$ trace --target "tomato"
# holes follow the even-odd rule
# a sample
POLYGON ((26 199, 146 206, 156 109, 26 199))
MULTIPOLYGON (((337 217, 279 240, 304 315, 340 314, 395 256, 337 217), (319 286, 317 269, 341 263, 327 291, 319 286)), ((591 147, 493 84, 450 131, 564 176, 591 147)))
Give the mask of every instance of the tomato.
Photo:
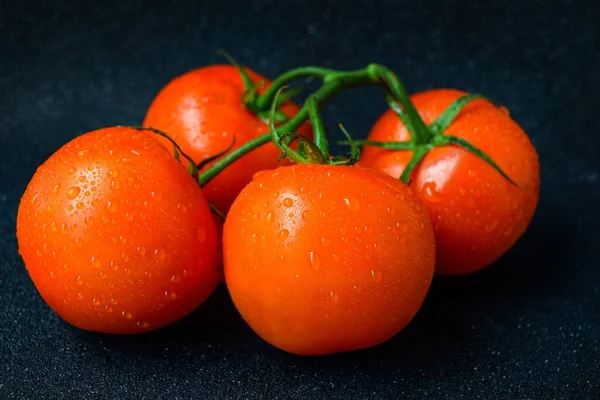
POLYGON ((371 347, 389 339, 406 326, 420 308, 432 281, 435 259, 435 246, 432 226, 424 206, 408 187, 397 180, 369 168, 298 164, 260 173, 242 191, 232 206, 225 222, 223 236, 225 277, 232 300, 243 318, 258 335, 273 346, 291 353, 303 355, 323 355, 371 347))
MULTIPOLYGON (((465 139, 488 155, 518 184, 519 188, 512 185, 487 163, 473 154, 454 146, 439 147, 430 151, 413 173, 411 186, 424 201, 433 222, 436 236, 437 259, 436 272, 443 275, 460 275, 475 272, 493 263, 513 246, 529 225, 538 203, 540 181, 538 155, 528 136, 518 124, 511 119, 506 109, 497 107, 485 100, 476 100, 465 107, 444 133, 465 139)), ((367 145, 363 150, 360 164, 386 172, 393 177, 399 177, 411 156, 409 151, 393 151, 367 145)), ((466 93, 456 90, 444 90, 438 89, 413 95, 411 99, 426 124, 431 124, 455 100, 466 93)), ((410 135, 395 113, 390 110, 383 114, 373 127, 367 139, 375 141, 407 141, 410 135)))
MULTIPOLYGON (((235 144, 230 151, 269 131, 268 122, 260 119, 243 105, 244 84, 238 69, 230 65, 213 65, 190 71, 172 80, 159 92, 148 109, 143 124, 164 131, 180 145, 185 153, 198 162, 220 153, 229 147, 235 137, 235 144)), ((268 143, 247 154, 232 164, 204 187, 205 196, 222 212, 226 213, 241 189, 251 180, 254 173, 261 170, 274 168, 282 164, 278 161, 281 151, 272 143, 268 143)), ((298 106, 290 102, 285 102, 279 110, 288 116, 294 116, 299 110, 298 106)), ((246 68, 251 79, 255 82, 265 81, 260 93, 271 83, 267 79, 246 68)), ((310 126, 304 123, 297 132, 311 137, 310 126)), ((206 169, 215 162, 207 164, 206 169)), ((165 144, 167 139, 160 138, 165 144)), ((284 159, 283 164, 289 163, 284 159)))
POLYGON ((207 202, 197 184, 151 134, 129 128, 113 127, 94 131, 75 138, 57 151, 36 171, 21 200, 17 218, 17 235, 19 250, 31 278, 41 296, 56 313, 72 325, 86 330, 113 333, 135 333, 148 331, 170 324, 194 310, 214 291, 219 279, 217 229, 207 202))

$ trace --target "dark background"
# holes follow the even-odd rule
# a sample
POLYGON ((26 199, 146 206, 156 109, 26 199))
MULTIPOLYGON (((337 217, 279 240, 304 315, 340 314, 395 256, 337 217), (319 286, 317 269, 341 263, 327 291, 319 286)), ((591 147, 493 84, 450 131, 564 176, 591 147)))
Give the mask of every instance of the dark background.
MULTIPOLYGON (((600 265, 596 251, 600 243, 599 126, 595 123, 600 107, 600 2, 586 1, 489 2, 380 0, 350 1, 172 1, 168 2, 104 1, 54 1, 42 2, 1 0, 0 9, 0 399, 211 399, 234 398, 292 399, 597 399, 600 395, 600 265), (152 97, 173 77, 198 66, 221 62, 216 49, 225 48, 241 62, 270 77, 298 65, 327 63, 341 69, 362 67, 370 62, 381 62, 399 73, 410 92, 437 87, 453 87, 488 95, 502 102, 530 135, 539 152, 542 168, 541 201, 535 218, 522 240, 494 266, 480 273, 459 279, 436 279, 421 312, 407 328, 388 343, 366 351, 321 358, 301 358, 282 353, 258 339, 240 319, 222 288, 194 314, 172 326, 146 335, 129 337, 85 333, 62 322, 38 296, 16 251, 15 220, 19 199, 37 166, 68 140, 89 130, 117 124, 140 124, 152 97)), ((363 137, 385 106, 376 89, 360 89, 337 98, 325 110, 329 124, 342 120, 354 136, 363 137)))

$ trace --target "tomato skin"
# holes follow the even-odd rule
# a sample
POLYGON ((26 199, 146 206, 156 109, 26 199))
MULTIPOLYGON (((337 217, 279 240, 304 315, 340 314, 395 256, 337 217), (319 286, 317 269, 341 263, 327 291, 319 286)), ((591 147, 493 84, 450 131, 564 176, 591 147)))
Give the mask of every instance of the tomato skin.
MULTIPOLYGON (((411 185, 423 200, 431 216, 436 234, 437 256, 436 273, 443 275, 461 275, 475 272, 493 263, 512 247, 527 228, 538 204, 540 180, 538 155, 527 135, 517 123, 512 120, 505 109, 499 108, 484 100, 478 100, 465 107, 444 134, 462 137, 485 152, 519 185, 520 189, 513 186, 489 165, 474 155, 454 146, 432 149, 413 173, 411 185)), ((426 124, 430 124, 456 99, 466 93, 457 90, 437 89, 416 94, 410 97, 426 124)), ((411 152, 396 152, 370 146, 363 148, 360 164, 383 171, 395 177, 399 177, 411 157, 411 152)), ((404 141, 409 139, 409 134, 399 118, 391 111, 387 111, 377 120, 367 139, 378 141, 404 141)))
POLYGON ((17 236, 20 253, 31 278, 41 296, 56 313, 69 323, 84 330, 127 334, 149 331, 170 324, 194 310, 212 293, 218 282, 218 240, 215 223, 207 202, 195 181, 150 134, 129 128, 114 127, 89 132, 74 139, 55 152, 35 173, 22 197, 17 216, 17 236))
POLYGON ((227 285, 234 304, 245 320, 257 334, 273 346, 291 353, 303 355, 322 355, 367 348, 386 341, 406 326, 420 308, 432 280, 435 258, 435 246, 432 226, 424 206, 408 187, 394 179, 369 168, 317 165, 295 165, 262 172, 242 191, 230 210, 224 226, 224 269, 227 285))
MULTIPOLYGON (((143 122, 144 126, 150 126, 164 131, 180 145, 183 150, 197 162, 202 161, 227 149, 235 138, 235 144, 231 151, 257 137, 269 132, 268 124, 246 109, 242 102, 244 86, 239 70, 232 65, 213 65, 190 71, 172 80, 160 91, 151 104, 143 122)), ((272 143, 268 143, 247 154, 232 164, 203 188, 207 199, 217 207, 221 212, 226 213, 241 189, 251 180, 254 173, 258 171, 288 164, 288 160, 278 161, 281 151, 272 143)), ((289 101, 281 106, 280 110, 289 117, 294 115, 301 109, 289 101)), ((260 94, 269 86, 270 81, 249 69, 245 69, 254 82, 264 81, 260 94)), ((296 132, 312 137, 309 124, 305 123, 296 132)), ((159 138, 164 144, 169 145, 167 139, 159 138)))

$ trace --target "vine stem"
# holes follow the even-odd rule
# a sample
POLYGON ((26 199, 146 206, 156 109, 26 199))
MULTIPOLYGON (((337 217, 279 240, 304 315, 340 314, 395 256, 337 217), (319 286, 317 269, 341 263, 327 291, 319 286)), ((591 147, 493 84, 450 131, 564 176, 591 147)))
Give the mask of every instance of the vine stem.
MULTIPOLYGON (((286 72, 274 80, 264 93, 256 98, 250 109, 262 112, 268 111, 280 90, 294 80, 308 76, 320 78, 323 82, 322 86, 309 97, 297 114, 276 129, 276 133, 279 138, 287 133, 293 132, 309 118, 309 110, 320 106, 342 90, 358 87, 376 85, 382 86, 396 100, 411 119, 416 127, 417 142, 423 142, 429 139, 429 132, 413 105, 405 88, 395 74, 387 68, 378 64, 370 64, 363 69, 347 71, 339 71, 327 68, 310 66, 297 68, 286 72)), ((271 141, 272 137, 269 132, 246 143, 233 151, 214 164, 210 168, 199 174, 198 181, 201 186, 205 185, 231 164, 249 152, 271 141)))

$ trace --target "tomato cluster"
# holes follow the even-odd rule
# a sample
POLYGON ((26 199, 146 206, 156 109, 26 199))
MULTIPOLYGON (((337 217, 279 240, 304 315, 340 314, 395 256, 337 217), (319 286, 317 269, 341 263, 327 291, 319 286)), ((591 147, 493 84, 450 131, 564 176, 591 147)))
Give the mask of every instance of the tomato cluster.
POLYGON ((289 71, 272 82, 248 69, 233 65, 206 66, 175 78, 160 91, 148 109, 142 127, 110 127, 83 134, 63 146, 37 169, 19 205, 16 230, 20 254, 35 286, 48 305, 67 322, 82 329, 110 333, 142 333, 171 324, 199 307, 223 279, 238 311, 255 333, 277 348, 300 355, 322 355, 372 347, 396 335, 415 317, 429 290, 434 274, 457 275, 472 273, 491 264, 512 247, 529 225, 538 203, 539 169, 537 153, 526 134, 504 109, 481 97, 454 90, 433 90, 408 97, 400 81, 387 68, 372 64, 362 70, 346 72, 308 66, 289 71), (352 141, 352 155, 344 157, 331 156, 318 108, 333 94, 354 86, 384 85, 390 107, 375 124, 366 140, 352 141), (290 100, 295 91, 281 92, 294 79, 307 76, 321 78, 324 84, 299 107, 290 100))

